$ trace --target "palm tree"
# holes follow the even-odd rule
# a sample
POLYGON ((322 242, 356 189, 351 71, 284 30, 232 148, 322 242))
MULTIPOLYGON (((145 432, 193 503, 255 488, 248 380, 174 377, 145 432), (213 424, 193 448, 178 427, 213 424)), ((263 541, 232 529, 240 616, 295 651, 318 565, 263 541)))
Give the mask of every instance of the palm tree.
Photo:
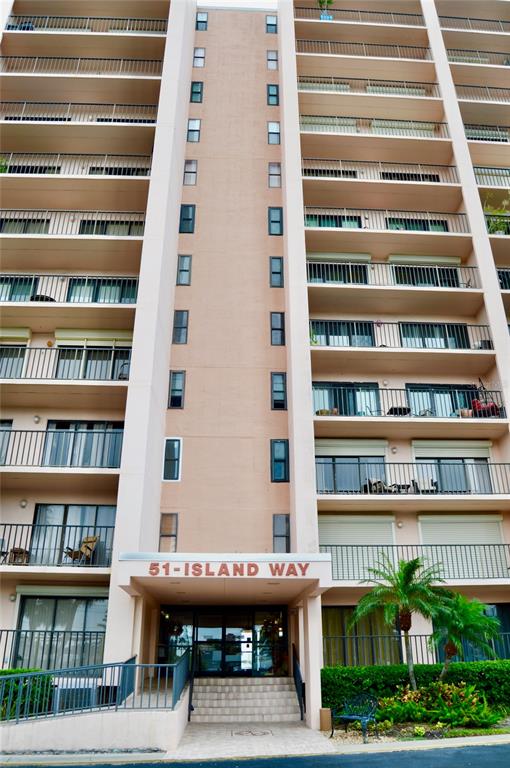
POLYGON ((445 660, 439 677, 440 681, 445 677, 453 656, 463 657, 463 642, 467 642, 478 649, 482 650, 487 656, 495 657, 495 652, 489 641, 493 639, 500 633, 500 619, 486 615, 487 606, 475 599, 470 600, 460 593, 456 593, 441 606, 435 616, 435 628, 431 639, 432 643, 440 643, 444 645, 445 660))
POLYGON ((349 624, 349 628, 365 617, 382 609, 384 621, 388 626, 394 627, 397 615, 399 620, 399 628, 403 632, 410 683, 413 690, 417 689, 412 651, 409 634, 412 624, 412 613, 418 613, 427 618, 434 616, 450 593, 443 588, 433 585, 443 581, 440 567, 436 564, 425 566, 420 557, 407 561, 401 559, 396 567, 386 555, 374 568, 369 568, 370 577, 362 582, 374 585, 372 589, 360 599, 349 624))

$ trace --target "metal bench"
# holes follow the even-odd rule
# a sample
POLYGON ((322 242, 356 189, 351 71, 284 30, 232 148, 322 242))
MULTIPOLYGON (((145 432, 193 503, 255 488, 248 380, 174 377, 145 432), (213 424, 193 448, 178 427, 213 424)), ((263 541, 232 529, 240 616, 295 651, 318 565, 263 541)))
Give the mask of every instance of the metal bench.
POLYGON ((367 743, 368 722, 374 722, 377 737, 379 737, 375 715, 378 704, 377 698, 369 694, 361 694, 345 701, 342 710, 331 709, 331 714, 332 726, 330 738, 333 737, 336 723, 344 723, 346 733, 349 723, 357 721, 361 723, 363 738, 363 742, 367 743))

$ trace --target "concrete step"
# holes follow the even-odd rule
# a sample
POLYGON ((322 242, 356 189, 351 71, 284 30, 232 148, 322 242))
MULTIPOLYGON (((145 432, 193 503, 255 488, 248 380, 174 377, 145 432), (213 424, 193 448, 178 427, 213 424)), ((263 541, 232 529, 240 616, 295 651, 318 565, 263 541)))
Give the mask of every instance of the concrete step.
POLYGON ((246 723, 250 724, 264 722, 296 722, 300 721, 300 712, 293 714, 257 714, 253 716, 245 715, 204 715, 192 713, 191 718, 191 722, 196 723, 246 723))
MULTIPOLYGON (((295 701, 296 697, 295 691, 283 691, 273 692, 269 695, 264 695, 264 692, 254 691, 243 691, 242 695, 234 699, 253 702, 259 701, 263 703, 267 701, 282 702, 289 700, 295 701)), ((200 702, 206 701, 211 702, 231 702, 233 698, 232 694, 214 691, 200 691, 198 692, 194 690, 193 695, 193 702, 200 702)))
POLYGON ((293 684, 293 678, 289 677, 225 677, 221 678, 207 677, 196 677, 194 682, 196 686, 207 685, 213 685, 218 687, 227 686, 237 686, 241 687, 252 686, 278 686, 284 684, 293 684))
POLYGON ((291 694, 295 692, 295 685, 287 686, 269 687, 261 686, 241 688, 234 686, 224 686, 220 687, 212 686, 198 686, 194 685, 194 694, 209 693, 220 693, 224 695, 233 695, 238 696, 252 693, 258 695, 277 695, 281 693, 286 694, 291 694))
POLYGON ((195 707, 195 710, 198 715, 230 715, 235 716, 240 715, 244 715, 252 717, 257 717, 264 714, 268 715, 291 714, 299 713, 299 707, 295 704, 278 707, 270 707, 263 705, 254 705, 239 706, 234 704, 229 706, 213 707, 205 706, 195 707))

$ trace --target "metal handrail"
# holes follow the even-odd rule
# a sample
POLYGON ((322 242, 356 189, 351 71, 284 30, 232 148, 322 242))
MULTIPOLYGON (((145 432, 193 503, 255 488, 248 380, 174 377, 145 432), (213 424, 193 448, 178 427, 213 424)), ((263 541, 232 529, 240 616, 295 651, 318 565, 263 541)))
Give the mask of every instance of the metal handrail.
POLYGON ((500 286, 501 290, 510 291, 510 268, 498 268, 497 269, 500 286))
POLYGON ((110 567, 113 543, 114 526, 92 525, 59 525, 7 523, 0 525, 0 565, 17 566, 39 566, 110 567))
POLYGON ((401 182, 455 184, 459 182, 456 166, 444 165, 435 165, 420 163, 396 163, 376 161, 339 160, 331 159, 302 158, 302 175, 307 178, 335 178, 365 180, 396 181, 401 182))
POLYGON ((381 11, 374 11, 351 9, 333 9, 329 8, 323 11, 316 7, 303 7, 299 6, 294 8, 295 19, 309 19, 330 20, 324 18, 331 15, 331 20, 363 23, 414 26, 424 26, 424 20, 421 14, 400 13, 381 11))
POLYGON ((74 304, 78 303, 83 304, 136 304, 138 281, 138 277, 132 277, 106 274, 100 275, 66 274, 46 274, 0 273, 0 303, 13 302, 53 302, 74 304))
POLYGON ((485 214, 487 230, 490 235, 510 235, 510 214, 485 214))
POLYGON ((506 103, 510 102, 510 88, 505 88, 488 86, 458 84, 455 86, 458 100, 477 100, 495 102, 502 102, 506 103))
POLYGON ((359 42, 342 42, 323 40, 296 39, 296 53, 349 56, 354 57, 366 57, 402 59, 428 61, 433 59, 429 48, 417 46, 378 44, 359 42))
POLYGON ((479 185, 494 186, 510 188, 510 168, 481 166, 473 166, 476 179, 479 185))
POLYGON ((478 267, 460 265, 442 266, 431 264, 402 265, 398 264, 381 262, 343 262, 308 260, 307 265, 307 279, 309 285, 323 284, 392 287, 409 287, 451 289, 474 289, 479 288, 478 267))
POLYGON ((480 124, 466 124, 464 125, 466 137, 469 141, 473 140, 480 141, 510 142, 510 126, 503 126, 480 124))
POLYGON ((300 128, 302 132, 373 135, 433 139, 433 140, 449 138, 448 123, 429 121, 405 120, 360 117, 358 116, 340 116, 310 115, 301 114, 300 119, 300 128))
POLYGON ((75 16, 23 15, 11 14, 7 20, 6 31, 20 31, 24 32, 31 31, 53 31, 101 33, 127 33, 164 34, 167 30, 167 19, 113 17, 75 16))
POLYGON ((123 429, 113 428, 76 431, 60 429, 34 430, 0 430, 0 467, 35 467, 119 469, 123 437, 123 429))
POLYGON ((391 96, 440 97, 440 91, 437 83, 430 82, 383 80, 364 78, 356 78, 329 76, 330 77, 301 75, 298 78, 298 90, 302 92, 313 91, 313 92, 328 91, 339 93, 360 93, 372 95, 391 96))
POLYGON ((392 231, 403 231, 465 234, 469 232, 467 216, 461 213, 451 213, 427 211, 411 211, 374 209, 330 208, 304 206, 304 219, 305 227, 314 228, 329 228, 392 231))
POLYGON ((8 380, 55 381, 104 381, 127 382, 129 378, 131 354, 131 348, 118 345, 98 347, 93 345, 81 346, 72 346, 72 342, 65 346, 49 348, 43 347, 28 347, 21 345, 0 345, 0 379, 8 380))
POLYGON ((88 211, 78 210, 0 209, 0 235, 44 235, 49 236, 53 235, 129 237, 142 237, 144 232, 145 216, 144 212, 120 211, 88 211))
POLYGON ((497 463, 484 461, 465 463, 461 461, 429 459, 412 462, 378 462, 363 459, 363 463, 342 457, 338 460, 332 456, 316 457, 316 472, 317 492, 319 496, 343 495, 396 496, 449 496, 506 495, 510 494, 510 463, 497 463))
POLYGON ((0 629, 0 669, 26 669, 71 668, 80 665, 94 665, 102 663, 105 637, 105 631, 99 630, 93 631, 47 630, 0 629))
POLYGON ((420 557, 426 564, 436 563, 439 567, 443 578, 447 580, 502 579, 510 579, 510 544, 418 544, 398 545, 326 544, 320 543, 319 551, 331 555, 332 575, 333 580, 360 581, 370 577, 370 569, 375 567, 385 559, 395 563, 401 560, 409 560, 420 557))
POLYGON ((162 71, 162 61, 130 58, 71 57, 23 56, 0 56, 0 74, 65 74, 130 76, 160 76, 162 71))
POLYGON ((65 175, 96 176, 100 175, 130 177, 148 177, 151 171, 152 155, 83 154, 57 153, 19 153, 7 152, 0 155, 0 173, 20 175, 65 175))
POLYGON ((74 122, 98 124, 96 123, 135 124, 151 125, 156 122, 157 110, 157 105, 135 104, 89 103, 53 102, 4 101, 0 103, 0 120, 7 122, 74 122))
POLYGON ((438 322, 425 322, 410 320, 395 322, 387 322, 370 320, 333 320, 311 319, 309 324, 311 347, 402 349, 424 351, 493 350, 489 325, 438 322))
POLYGON ((300 711, 300 719, 304 720, 306 708, 305 687, 299 662, 299 658, 295 644, 293 642, 292 647, 292 656, 293 660, 292 662, 293 678, 300 711))
POLYGON ((506 66, 510 66, 510 54, 503 52, 463 49, 457 49, 449 48, 446 50, 449 63, 468 64, 497 65, 506 66))
POLYGON ((459 17, 440 15, 439 17, 441 28, 446 29, 466 30, 477 31, 504 32, 510 32, 510 22, 505 20, 476 18, 470 17, 459 17))

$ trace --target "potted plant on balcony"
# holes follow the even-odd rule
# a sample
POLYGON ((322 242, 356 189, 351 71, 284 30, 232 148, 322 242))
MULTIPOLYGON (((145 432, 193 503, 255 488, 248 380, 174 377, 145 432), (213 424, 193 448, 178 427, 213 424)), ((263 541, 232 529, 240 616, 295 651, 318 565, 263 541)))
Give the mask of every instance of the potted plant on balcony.
POLYGON ((318 5, 321 12, 320 17, 321 20, 333 20, 333 16, 327 12, 329 7, 333 5, 334 0, 317 0, 318 5))
POLYGON ((493 205, 491 202, 493 194, 488 192, 484 202, 484 212, 486 216, 488 234, 510 234, 510 222, 508 218, 509 211, 510 199, 504 199, 500 201, 499 205, 493 205))

